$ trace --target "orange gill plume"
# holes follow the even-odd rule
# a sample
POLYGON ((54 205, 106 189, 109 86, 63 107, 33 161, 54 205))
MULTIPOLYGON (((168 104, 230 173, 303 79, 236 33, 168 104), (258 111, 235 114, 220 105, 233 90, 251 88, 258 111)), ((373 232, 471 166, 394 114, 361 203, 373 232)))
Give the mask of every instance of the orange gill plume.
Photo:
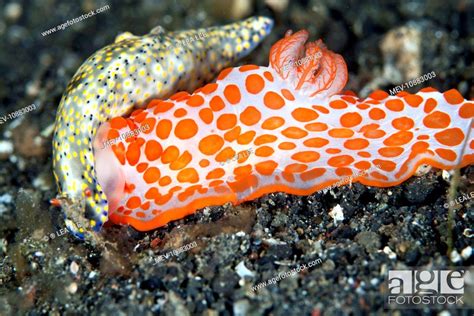
POLYGON ((270 54, 270 66, 285 80, 293 85, 294 89, 304 95, 312 97, 317 96, 323 98, 337 94, 343 89, 347 82, 348 76, 347 67, 343 57, 327 49, 322 40, 306 43, 309 35, 308 30, 301 30, 295 33, 290 30, 286 32, 285 37, 274 44, 271 49, 270 54))

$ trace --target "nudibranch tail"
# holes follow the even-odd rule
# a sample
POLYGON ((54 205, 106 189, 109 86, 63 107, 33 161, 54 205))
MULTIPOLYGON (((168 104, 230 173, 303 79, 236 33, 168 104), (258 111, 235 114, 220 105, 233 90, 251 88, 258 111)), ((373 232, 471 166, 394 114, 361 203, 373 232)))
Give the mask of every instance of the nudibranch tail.
MULTIPOLYGON (((66 225, 71 232, 81 239, 84 235, 84 229, 79 227, 91 227, 97 231, 108 218, 109 201, 97 179, 96 168, 104 168, 112 163, 96 163, 94 155, 102 157, 101 161, 108 161, 103 152, 94 153, 93 143, 100 124, 115 116, 121 116, 130 113, 134 107, 141 107, 154 98, 164 98, 179 90, 191 91, 214 78, 218 72, 249 53, 271 30, 273 23, 271 19, 262 17, 254 17, 243 21, 220 27, 214 27, 192 31, 183 31, 168 33, 159 28, 154 28, 148 35, 138 36, 129 33, 118 36, 116 42, 96 52, 81 66, 69 84, 59 106, 56 118, 53 142, 53 159, 54 175, 60 192, 55 204, 60 204, 66 217, 66 225)), ((122 180, 110 174, 104 176, 103 181, 109 186, 122 180)))
MULTIPOLYGON (((191 94, 180 92, 168 99, 151 101, 146 108, 134 111, 130 117, 115 117, 101 127, 99 144, 137 130, 141 131, 102 149, 107 152, 103 157, 114 157, 113 170, 98 170, 100 180, 107 173, 123 175, 125 183, 112 182, 103 185, 109 200, 120 201, 110 208, 110 220, 115 223, 129 224, 139 230, 150 230, 191 213, 199 208, 231 202, 236 204, 259 197, 264 194, 279 191, 300 195, 307 195, 344 180, 383 187, 396 185, 409 178, 420 164, 429 164, 446 170, 474 163, 473 103, 465 100, 455 89, 441 93, 431 88, 426 88, 415 94, 403 93, 393 96, 381 91, 374 92, 367 99, 359 99, 352 93, 337 93, 347 79, 347 70, 337 55, 328 51, 321 42, 305 46, 307 50, 322 52, 321 60, 310 65, 291 65, 290 74, 286 78, 281 70, 293 56, 299 56, 308 35, 305 31, 286 36, 287 42, 278 42, 272 49, 270 67, 247 65, 222 71, 215 83, 208 84, 191 94), (307 74, 306 67, 317 67, 314 77, 307 74), (320 91, 316 96, 310 91, 320 91)), ((97 164, 111 164, 96 155, 97 164)))

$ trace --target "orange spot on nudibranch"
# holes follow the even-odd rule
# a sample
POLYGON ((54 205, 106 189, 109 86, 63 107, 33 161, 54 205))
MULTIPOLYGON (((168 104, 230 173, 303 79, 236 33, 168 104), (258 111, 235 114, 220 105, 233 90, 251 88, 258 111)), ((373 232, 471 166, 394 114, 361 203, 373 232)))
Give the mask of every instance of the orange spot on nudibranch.
POLYGON ((291 92, 287 89, 282 89, 281 92, 284 97, 288 100, 293 101, 295 100, 295 98, 291 92))
POLYGON ((452 150, 448 149, 438 148, 439 149, 435 149, 435 152, 442 158, 449 161, 455 161, 457 157, 457 154, 452 150))
POLYGON ((300 173, 306 170, 309 167, 305 164, 295 163, 291 164, 290 164, 285 167, 285 172, 290 173, 300 173))
POLYGON ((239 103, 241 99, 241 95, 240 90, 237 85, 233 84, 228 84, 224 89, 224 95, 228 102, 235 105, 235 104, 239 103))
POLYGON ((259 66, 251 64, 247 65, 244 65, 240 67, 239 66, 239 71, 242 72, 250 71, 251 70, 255 70, 259 69, 259 66))
POLYGON ((340 167, 342 168, 337 168, 335 172, 336 174, 337 175, 341 177, 346 176, 344 177, 352 176, 353 174, 352 169, 348 168, 340 167))
POLYGON ((328 134, 332 137, 337 138, 349 138, 353 136, 355 132, 350 129, 346 128, 335 128, 330 130, 329 130, 328 134))
POLYGON ((324 123, 321 123, 317 122, 315 123, 309 123, 304 126, 308 131, 324 131, 328 129, 328 125, 324 123))
POLYGON ((326 139, 324 138, 314 137, 316 138, 311 138, 304 141, 303 144, 308 147, 320 148, 328 144, 330 142, 326 139))
POLYGON ((313 105, 312 108, 324 114, 328 114, 329 112, 329 110, 323 106, 317 105, 313 105))
POLYGON ((341 100, 334 100, 336 101, 331 101, 329 104, 330 107, 334 109, 342 109, 347 108, 347 103, 341 100))
POLYGON ((216 112, 222 110, 225 106, 225 104, 221 97, 217 96, 215 96, 211 99, 210 104, 210 106, 213 111, 216 112))
POLYGON ((170 169, 173 170, 179 170, 185 167, 190 163, 192 159, 192 155, 187 151, 185 151, 177 160, 173 161, 170 165, 170 169))
POLYGON ((264 121, 261 127, 264 129, 273 130, 280 127, 281 126, 285 123, 285 121, 284 119, 280 117, 275 116, 269 118, 264 121))
POLYGON ((109 121, 111 128, 117 129, 121 129, 127 126, 127 121, 122 117, 115 117, 109 121))
POLYGON ((198 146, 200 151, 204 154, 207 155, 213 155, 219 151, 222 147, 224 145, 224 141, 220 136, 216 135, 210 135, 205 137, 200 141, 198 146))
POLYGON ((395 147, 385 147, 381 148, 378 150, 379 154, 385 157, 396 157, 403 153, 404 149, 401 147, 397 147, 393 146, 395 147))
POLYGON ((197 183, 199 180, 199 176, 195 169, 193 168, 187 168, 180 171, 177 176, 177 180, 182 183, 187 183, 185 182, 193 183, 197 183))
POLYGON ((316 152, 312 151, 302 151, 297 153, 296 153, 291 156, 292 159, 300 162, 307 163, 316 161, 320 158, 320 154, 316 152))
POLYGON ((239 126, 235 126, 235 127, 228 131, 224 134, 224 139, 228 141, 229 142, 231 142, 237 139, 239 136, 241 132, 241 127, 239 126))
POLYGON ((304 137, 308 135, 308 132, 297 127, 289 127, 285 129, 280 133, 289 138, 295 139, 299 139, 304 137))
POLYGON ((385 113, 382 109, 376 108, 374 108, 369 111, 369 117, 374 120, 379 120, 385 118, 386 114, 385 113))
POLYGON ((139 173, 141 173, 147 169, 148 167, 148 163, 146 163, 142 162, 144 163, 139 163, 136 168, 139 173))
POLYGON ((437 133, 434 135, 436 140, 440 143, 447 146, 454 146, 458 145, 463 141, 465 136, 464 135, 463 131, 459 128, 450 128, 437 133))
POLYGON ((459 110, 459 116, 462 118, 466 118, 466 119, 474 117, 474 103, 466 103, 462 105, 459 110))
POLYGON ((274 152, 274 151, 271 147, 267 146, 261 146, 255 151, 255 155, 261 157, 266 157, 271 156, 274 152))
POLYGON ((207 180, 213 179, 217 179, 222 178, 225 174, 225 173, 224 169, 220 168, 216 168, 208 173, 206 177, 207 180))
POLYGON ((133 196, 127 201, 126 206, 131 209, 133 209, 138 208, 141 204, 141 199, 139 197, 135 196, 133 196))
POLYGON ((167 139, 170 133, 172 128, 172 124, 170 120, 164 119, 158 122, 156 129, 156 135, 160 138, 164 140, 165 139, 167 139))
POLYGON ((180 91, 171 96, 170 99, 176 101, 182 101, 187 99, 191 96, 190 95, 188 92, 184 91, 180 91))
POLYGON ((163 113, 166 112, 176 105, 172 102, 162 101, 156 106, 153 112, 153 114, 163 113))
POLYGON ((236 125, 237 121, 236 115, 234 114, 222 114, 217 120, 217 127, 221 130, 227 130, 232 128, 236 125))
POLYGON ((425 142, 421 141, 417 142, 418 143, 413 144, 411 150, 413 154, 423 153, 427 151, 429 147, 429 144, 425 142))
POLYGON ((110 129, 107 134, 107 140, 110 140, 118 138, 120 135, 118 131, 114 129, 110 129))
POLYGON ((126 155, 127 160, 130 165, 133 166, 139 161, 140 157, 140 145, 136 142, 131 144, 130 144, 127 150, 126 155))
POLYGON ((293 110, 291 114, 297 121, 304 122, 308 122, 317 119, 319 115, 314 111, 310 109, 302 108, 298 108, 294 110, 293 110))
POLYGON ((387 92, 381 90, 377 90, 373 92, 368 96, 371 98, 377 100, 382 100, 388 97, 389 96, 387 92))
POLYGON ((413 137, 413 133, 411 132, 405 131, 401 131, 396 133, 395 133, 386 139, 385 139, 383 143, 387 146, 400 146, 405 144, 411 141, 413 137))
POLYGON ((407 103, 408 104, 413 107, 417 107, 418 106, 422 103, 423 99, 422 97, 418 95, 409 94, 405 96, 404 99, 407 103))
POLYGON ((216 90, 218 86, 216 83, 210 83, 201 88, 201 92, 205 94, 210 94, 216 90))
POLYGON ((283 142, 279 144, 278 148, 284 150, 291 150, 295 148, 297 146, 293 143, 289 142, 283 142))
POLYGON ((331 158, 328 160, 328 164, 334 167, 343 167, 348 165, 354 162, 354 158, 348 155, 339 155, 341 156, 336 156, 331 158))
POLYGON ((148 161, 153 161, 159 158, 162 152, 162 147, 160 143, 154 140, 150 140, 146 143, 145 148, 145 155, 148 161))
POLYGON ((340 122, 342 126, 350 128, 356 126, 362 122, 362 118, 359 113, 353 112, 349 112, 351 113, 346 113, 341 116, 340 121, 340 122))
POLYGON ((255 167, 256 171, 263 175, 271 175, 277 167, 278 165, 279 164, 274 161, 270 160, 262 162, 256 164, 255 167))
POLYGON ((462 103, 464 99, 460 93, 456 90, 454 88, 443 93, 443 95, 445 99, 448 103, 453 105, 456 104, 462 103))
POLYGON ((363 149, 369 146, 369 142, 365 139, 361 138, 357 138, 355 139, 351 139, 344 142, 344 147, 348 149, 354 150, 358 150, 363 149))
POLYGON ((381 130, 368 130, 364 132, 363 136, 365 136, 367 138, 380 138, 385 136, 386 135, 385 131, 381 130))
POLYGON ((435 111, 428 115, 423 119, 423 123, 426 127, 438 129, 439 128, 446 128, 450 125, 451 121, 451 120, 450 116, 443 112, 437 111, 435 111))
POLYGON ((309 181, 322 176, 326 171, 326 169, 322 168, 315 168, 301 174, 300 176, 303 181, 309 181))
POLYGON ((213 112, 212 110, 208 108, 203 108, 205 109, 200 110, 199 115, 201 119, 204 123, 208 124, 212 123, 213 119, 213 112))
POLYGON ((265 106, 271 109, 276 110, 280 109, 281 108, 285 105, 285 101, 284 100, 279 94, 272 91, 270 91, 265 94, 263 102, 264 102, 265 106))
POLYGON ((186 104, 192 107, 198 107, 204 104, 204 99, 202 96, 198 95, 192 95, 186 102, 186 104))
POLYGON ((256 124, 261 118, 261 114, 259 110, 256 107, 252 106, 248 106, 240 115, 240 121, 244 124, 248 126, 250 126, 256 124))
POLYGON ((143 176, 144 181, 150 184, 151 183, 153 183, 159 180, 161 174, 158 168, 154 167, 149 167, 145 172, 143 176))
POLYGON ((360 161, 356 163, 353 165, 357 168, 361 170, 366 170, 370 169, 371 165, 371 163, 367 161, 360 161))
POLYGON ((374 165, 378 166, 379 169, 389 172, 394 171, 397 165, 392 161, 385 160, 379 159, 374 159, 373 161, 374 165))
POLYGON ((198 130, 198 126, 197 125, 193 119, 184 119, 180 121, 179 121, 175 128, 174 132, 176 136, 177 137, 184 140, 184 139, 188 139, 192 137, 197 134, 198 130))
POLYGON ((397 118, 392 121, 392 125, 395 129, 402 130, 408 130, 414 127, 414 122, 411 118, 405 117, 399 117, 401 118, 397 118))
POLYGON ((430 113, 437 105, 437 101, 435 99, 431 98, 430 98, 425 102, 424 111, 426 113, 430 113))
POLYGON ((178 109, 174 112, 174 116, 178 118, 185 116, 187 113, 187 111, 185 109, 181 108, 179 109, 178 109))
POLYGON ((210 165, 210 163, 208 159, 202 159, 199 163, 200 166, 204 168, 210 165))
POLYGON ((253 94, 257 94, 263 90, 265 85, 264 81, 260 75, 256 74, 251 74, 246 78, 245 83, 246 88, 249 93, 253 94))
POLYGON ((170 177, 169 176, 166 176, 162 177, 159 181, 159 185, 161 186, 165 186, 169 185, 172 181, 170 177))
POLYGON ((159 198, 160 196, 159 190, 157 188, 153 187, 152 186, 145 194, 145 198, 149 200, 154 200, 159 198))
POLYGON ((240 135, 237 139, 238 144, 243 145, 249 144, 254 138, 256 134, 256 132, 254 131, 249 131, 240 135))
POLYGON ((174 147, 173 145, 166 148, 161 157, 162 163, 166 164, 171 162, 175 160, 179 157, 179 150, 175 145, 174 147))
POLYGON ((401 100, 397 99, 391 99, 393 100, 388 100, 385 104, 388 109, 392 111, 402 111, 404 108, 404 104, 401 100))
POLYGON ((224 162, 235 157, 236 153, 231 147, 226 147, 223 149, 216 155, 215 160, 218 162, 224 162))
POLYGON ((277 140, 277 137, 273 135, 268 134, 264 134, 260 136, 259 136, 255 139, 254 144, 258 146, 263 144, 273 142, 277 140))
POLYGON ((274 80, 273 76, 269 71, 265 71, 264 74, 264 76, 268 81, 273 82, 274 80))
POLYGON ((222 80, 226 78, 229 73, 234 69, 230 67, 228 68, 227 68, 221 71, 217 78, 217 80, 222 80))

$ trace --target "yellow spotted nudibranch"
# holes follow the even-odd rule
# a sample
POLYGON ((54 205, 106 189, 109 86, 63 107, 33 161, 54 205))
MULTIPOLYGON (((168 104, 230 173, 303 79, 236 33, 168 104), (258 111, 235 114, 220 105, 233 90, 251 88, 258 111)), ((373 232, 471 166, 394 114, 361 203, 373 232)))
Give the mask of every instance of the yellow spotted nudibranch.
POLYGON ((83 239, 90 231, 87 226, 97 231, 108 218, 110 204, 101 185, 97 180, 97 170, 94 155, 93 142, 100 124, 116 116, 128 115, 135 107, 143 107, 154 98, 165 98, 177 91, 192 91, 215 78, 220 71, 251 52, 271 30, 273 23, 271 19, 263 17, 253 17, 244 21, 222 26, 187 31, 167 32, 158 27, 145 36, 135 36, 127 32, 117 37, 114 43, 98 51, 85 61, 69 83, 60 103, 57 113, 53 141, 53 160, 54 174, 59 190, 58 198, 51 200, 53 204, 61 207, 64 213, 66 226, 76 236, 83 239))
POLYGON ((415 94, 403 92, 391 97, 384 91, 373 92, 368 98, 362 99, 350 92, 341 92, 347 82, 347 68, 342 57, 328 50, 321 41, 306 44, 308 32, 303 30, 293 34, 289 32, 271 48, 269 67, 249 65, 222 70, 215 82, 198 89, 192 95, 182 91, 167 99, 149 101, 145 109, 137 109, 128 117, 115 117, 101 126, 94 141, 95 170, 108 201, 110 221, 119 224, 129 224, 141 231, 150 230, 187 215, 202 207, 230 202, 236 204, 259 197, 267 193, 279 191, 300 195, 307 195, 332 185, 343 177, 353 176, 352 181, 374 186, 384 187, 397 185, 411 177, 420 164, 429 164, 438 168, 451 169, 474 163, 474 136, 473 130, 474 103, 467 101, 454 89, 441 93, 432 88, 425 88, 415 94))

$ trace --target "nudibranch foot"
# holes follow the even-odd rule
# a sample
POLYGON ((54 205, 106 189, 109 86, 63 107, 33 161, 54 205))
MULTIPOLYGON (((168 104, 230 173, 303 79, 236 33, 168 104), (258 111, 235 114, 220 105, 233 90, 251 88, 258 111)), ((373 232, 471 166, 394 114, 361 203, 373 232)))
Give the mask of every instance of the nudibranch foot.
POLYGON ((225 26, 167 33, 156 27, 148 35, 138 36, 128 33, 120 34, 114 43, 96 52, 81 66, 70 82, 62 99, 57 112, 53 142, 53 162, 54 174, 59 190, 58 200, 66 216, 66 225, 71 232, 79 237, 84 236, 78 225, 81 218, 88 218, 87 226, 97 231, 108 218, 108 204, 107 197, 97 180, 93 146, 93 142, 100 124, 115 116, 128 115, 135 107, 142 107, 154 98, 165 98, 179 90, 192 91, 206 82, 212 80, 219 71, 246 55, 267 36, 273 25, 273 20, 263 17, 255 17, 225 26))
POLYGON ((191 94, 180 92, 165 100, 153 100, 143 109, 136 110, 128 117, 116 117, 103 124, 94 142, 96 167, 98 178, 110 203, 110 220, 114 223, 131 225, 141 231, 150 230, 187 215, 202 207, 230 202, 236 204, 278 191, 301 195, 308 195, 351 177, 352 181, 374 186, 384 187, 396 185, 412 176, 420 164, 427 164, 447 170, 474 163, 473 103, 465 100, 455 89, 441 93, 431 88, 425 88, 415 94, 403 92, 393 97, 382 91, 376 91, 364 100, 351 93, 341 92, 347 80, 347 68, 341 56, 328 50, 321 41, 305 44, 309 34, 305 31, 299 31, 280 40, 270 50, 270 67, 248 65, 223 70, 215 83, 210 83, 191 94), (307 58, 302 63, 298 58, 307 58), (111 146, 102 146, 112 141, 111 146))

